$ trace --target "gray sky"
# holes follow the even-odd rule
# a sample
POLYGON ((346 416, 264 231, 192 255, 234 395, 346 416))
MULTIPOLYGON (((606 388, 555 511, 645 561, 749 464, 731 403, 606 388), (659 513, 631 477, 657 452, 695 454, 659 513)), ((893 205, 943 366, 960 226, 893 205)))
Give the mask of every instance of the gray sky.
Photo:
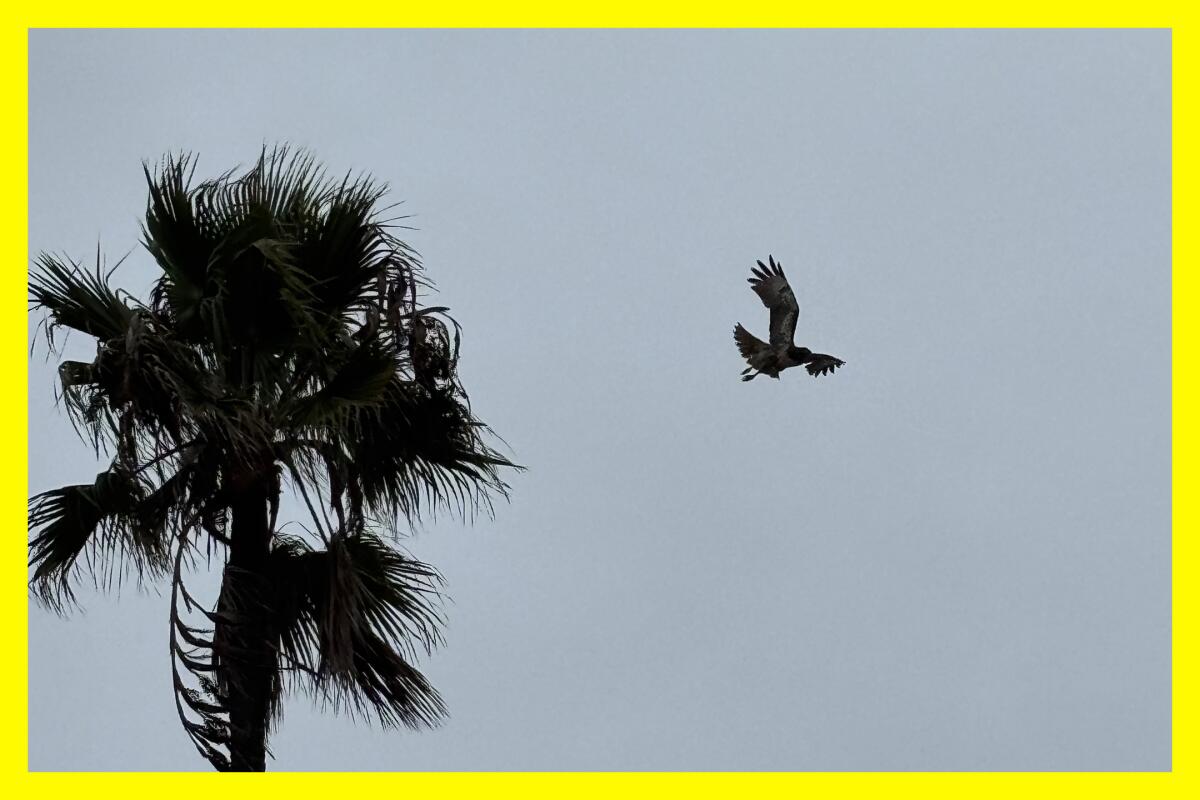
MULTIPOLYGON (((263 140, 306 145, 335 172, 363 168, 389 183, 419 229, 409 237, 465 331, 462 373, 476 410, 530 467, 492 522, 433 521, 405 545, 448 577, 448 645, 421 664, 448 701, 453 717, 436 732, 387 732, 289 700, 272 770, 1161 770, 1170 768, 1170 44, 1169 32, 432 31, 428 32, 33 32, 30 38, 30 246, 91 259, 98 237, 113 259, 136 247, 146 192, 139 162, 179 148, 198 152, 205 177, 253 160, 263 140), (768 316, 744 281, 755 258, 781 258, 803 306, 797 342, 848 361, 836 375, 815 380, 798 370, 743 385, 731 331, 736 321, 762 336, 768 316)), ((85 596, 87 612, 62 620, 35 606, 30 612, 30 769, 40 770, 207 770, 174 718, 167 651, 167 597, 126 589, 118 599, 85 596)), ((52 400, 53 365, 39 348, 30 368, 30 492, 92 479, 98 468, 52 400)), ((118 276, 140 292, 151 278, 150 257, 136 250, 118 276)), ((91 346, 79 335, 67 351, 86 358, 91 346)), ((194 585, 215 598, 216 576, 194 585)))

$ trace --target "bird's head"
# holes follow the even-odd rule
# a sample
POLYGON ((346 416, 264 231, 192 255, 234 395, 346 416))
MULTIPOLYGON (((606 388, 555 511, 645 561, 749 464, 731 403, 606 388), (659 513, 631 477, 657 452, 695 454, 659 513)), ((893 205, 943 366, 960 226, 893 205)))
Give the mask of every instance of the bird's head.
POLYGON ((797 347, 793 345, 789 347, 788 354, 790 358, 798 362, 803 363, 811 359, 812 355, 811 350, 805 347, 797 347))

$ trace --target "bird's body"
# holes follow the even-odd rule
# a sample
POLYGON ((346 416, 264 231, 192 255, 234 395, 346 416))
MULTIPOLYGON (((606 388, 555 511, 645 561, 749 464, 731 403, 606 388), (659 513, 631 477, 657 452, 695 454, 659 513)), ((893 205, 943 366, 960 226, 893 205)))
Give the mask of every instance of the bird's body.
POLYGON ((780 371, 795 366, 804 365, 811 376, 832 373, 846 362, 833 356, 814 353, 806 347, 797 347, 794 343, 794 334, 799 315, 799 305, 780 265, 769 255, 769 266, 760 261, 748 282, 770 312, 770 342, 764 342, 747 331, 740 323, 735 326, 734 337, 740 353, 749 365, 742 373, 742 381, 749 381, 761 373, 778 379, 780 371))

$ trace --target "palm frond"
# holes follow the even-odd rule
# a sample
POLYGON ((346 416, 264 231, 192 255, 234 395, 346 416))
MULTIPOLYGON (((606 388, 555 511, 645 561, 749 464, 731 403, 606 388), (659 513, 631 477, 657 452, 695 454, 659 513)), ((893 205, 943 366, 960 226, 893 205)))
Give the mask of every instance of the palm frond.
POLYGON ((156 578, 165 575, 169 567, 168 546, 159 531, 140 524, 137 510, 146 492, 146 484, 134 475, 115 468, 99 474, 92 484, 71 485, 39 494, 30 499, 29 528, 38 531, 31 539, 29 565, 35 568, 30 587, 44 604, 61 612, 75 601, 73 587, 81 571, 89 573, 98 587, 106 588, 128 568, 138 575, 156 578))
POLYGON ((182 567, 188 545, 185 535, 178 538, 171 590, 170 634, 169 638, 173 689, 177 714, 186 733, 202 756, 219 771, 226 771, 231 767, 227 751, 230 739, 227 697, 215 678, 213 627, 202 627, 189 621, 189 616, 198 613, 211 624, 214 616, 205 611, 184 586, 182 567), (191 677, 191 686, 185 676, 191 677))
POLYGON ((500 468, 522 469, 490 447, 484 437, 487 429, 473 417, 468 406, 448 387, 429 386, 395 377, 389 385, 380 407, 355 410, 353 435, 346 438, 347 459, 370 513, 386 517, 415 519, 424 507, 431 512, 444 507, 464 518, 480 506, 491 512, 491 495, 507 496, 508 486, 500 477, 500 468))
POLYGON ((85 430, 96 450, 114 448, 130 465, 190 441, 203 440, 240 457, 250 457, 269 448, 272 437, 267 423, 251 402, 232 394, 202 355, 166 330, 161 319, 147 309, 137 309, 129 315, 123 335, 102 344, 94 363, 66 362, 60 370, 62 395, 74 425, 85 430))
POLYGON ((198 334, 201 301, 206 297, 209 258, 212 248, 213 232, 197 214, 192 202, 191 180, 196 162, 190 155, 167 156, 152 173, 149 164, 142 164, 149 193, 142 231, 144 245, 163 271, 165 277, 156 284, 153 294, 154 305, 161 313, 168 314, 184 336, 198 334))
POLYGON ((440 629, 443 621, 437 605, 441 578, 431 567, 406 557, 373 534, 366 532, 354 536, 336 535, 324 551, 313 551, 301 539, 278 536, 271 567, 275 588, 275 615, 282 666, 294 668, 297 679, 336 709, 372 716, 385 726, 430 727, 446 714, 438 694, 411 662, 420 651, 428 653, 442 641, 440 629))
POLYGON ((57 328, 64 327, 79 331, 103 341, 114 339, 123 335, 133 311, 108 284, 108 279, 119 264, 105 271, 98 253, 95 267, 90 273, 78 263, 68 258, 64 260, 42 252, 37 258, 29 279, 29 290, 33 309, 47 311, 46 335, 50 348, 54 349, 54 333, 57 328))
POLYGON ((397 354, 389 347, 375 340, 369 340, 357 346, 344 356, 336 370, 316 391, 296 397, 284 412, 289 424, 297 429, 321 425, 351 408, 376 406, 382 401, 386 390, 397 370, 397 354))

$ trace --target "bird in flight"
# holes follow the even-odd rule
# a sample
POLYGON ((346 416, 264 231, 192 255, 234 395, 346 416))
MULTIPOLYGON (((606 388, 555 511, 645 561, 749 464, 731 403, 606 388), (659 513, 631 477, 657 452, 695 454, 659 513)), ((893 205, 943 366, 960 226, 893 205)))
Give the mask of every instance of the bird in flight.
POLYGON ((764 342, 752 335, 739 322, 734 328, 734 338, 740 353, 749 365, 742 373, 742 381, 749 381, 762 373, 778 379, 779 372, 790 367, 804 364, 810 375, 815 376, 831 373, 844 364, 843 360, 829 355, 814 353, 806 347, 795 347, 794 334, 799 315, 799 305, 779 264, 769 255, 769 265, 759 260, 757 269, 752 268, 753 277, 747 280, 770 313, 769 342, 764 342))

